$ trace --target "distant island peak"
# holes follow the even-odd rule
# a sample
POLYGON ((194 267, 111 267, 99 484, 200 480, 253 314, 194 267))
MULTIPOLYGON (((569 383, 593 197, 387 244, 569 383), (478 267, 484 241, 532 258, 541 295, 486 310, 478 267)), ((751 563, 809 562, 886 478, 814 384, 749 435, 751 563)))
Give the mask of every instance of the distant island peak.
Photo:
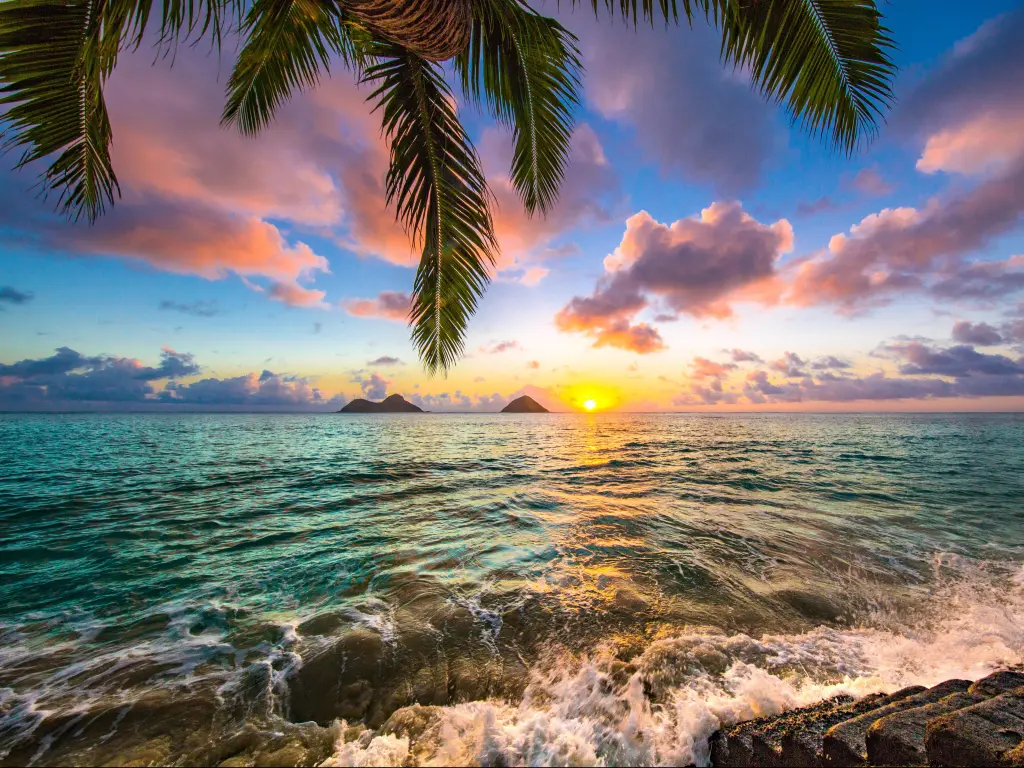
POLYGON ((502 409, 501 413, 549 413, 548 409, 538 403, 528 395, 524 395, 512 401, 502 409))
POLYGON ((392 394, 380 402, 376 402, 360 398, 353 400, 340 409, 337 413, 405 413, 424 412, 421 408, 408 401, 401 394, 392 394))

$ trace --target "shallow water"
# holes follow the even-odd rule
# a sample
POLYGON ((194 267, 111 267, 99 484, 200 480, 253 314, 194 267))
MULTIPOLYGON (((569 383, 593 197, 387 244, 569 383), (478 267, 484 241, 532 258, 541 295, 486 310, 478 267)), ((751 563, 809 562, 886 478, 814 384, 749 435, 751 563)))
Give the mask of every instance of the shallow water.
POLYGON ((230 415, 0 415, 0 763, 278 763, 290 755, 309 764, 672 764, 707 761, 707 737, 717 726, 844 692, 859 694, 959 676, 976 678, 997 667, 1024 663, 1024 417, 1017 415, 230 415))

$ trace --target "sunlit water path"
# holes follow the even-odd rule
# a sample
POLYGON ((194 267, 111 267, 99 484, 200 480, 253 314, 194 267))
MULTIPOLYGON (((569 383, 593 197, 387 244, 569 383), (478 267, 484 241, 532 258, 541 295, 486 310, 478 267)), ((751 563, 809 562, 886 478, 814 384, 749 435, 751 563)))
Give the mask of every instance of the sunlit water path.
POLYGON ((1024 663, 1024 417, 1017 415, 428 415, 0 415, 0 762, 49 764, 164 761, 252 764, 263 743, 302 743, 301 759, 351 764, 503 763, 508 764, 674 764, 706 760, 706 736, 719 725, 846 691, 857 694, 959 676, 978 678, 994 667, 1024 663), (397 711, 414 704, 438 706, 399 712, 406 728, 380 728, 397 711))

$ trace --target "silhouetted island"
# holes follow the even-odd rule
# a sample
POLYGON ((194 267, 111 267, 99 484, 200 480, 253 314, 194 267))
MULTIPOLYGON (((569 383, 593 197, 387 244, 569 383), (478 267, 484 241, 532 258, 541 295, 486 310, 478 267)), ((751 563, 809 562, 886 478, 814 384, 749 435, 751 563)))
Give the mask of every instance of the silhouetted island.
POLYGON ((423 412, 421 408, 407 401, 400 394, 394 394, 387 397, 382 402, 375 402, 364 399, 355 399, 340 409, 338 413, 390 413, 423 412))
POLYGON ((527 395, 523 395, 509 403, 506 407, 502 409, 501 413, 549 413, 549 411, 527 395))

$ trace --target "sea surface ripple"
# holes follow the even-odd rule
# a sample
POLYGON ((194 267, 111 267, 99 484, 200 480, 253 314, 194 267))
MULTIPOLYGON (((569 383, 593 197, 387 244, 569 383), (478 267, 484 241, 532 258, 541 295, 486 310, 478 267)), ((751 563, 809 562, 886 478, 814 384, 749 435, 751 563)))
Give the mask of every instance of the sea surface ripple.
POLYGON ((0 764, 88 764, 136 761, 249 765, 285 748, 309 764, 672 764, 707 761, 707 736, 721 724, 846 692, 857 694, 953 676, 979 677, 991 669, 1024 662, 1024 415, 836 415, 552 414, 548 415, 0 414, 0 764))

